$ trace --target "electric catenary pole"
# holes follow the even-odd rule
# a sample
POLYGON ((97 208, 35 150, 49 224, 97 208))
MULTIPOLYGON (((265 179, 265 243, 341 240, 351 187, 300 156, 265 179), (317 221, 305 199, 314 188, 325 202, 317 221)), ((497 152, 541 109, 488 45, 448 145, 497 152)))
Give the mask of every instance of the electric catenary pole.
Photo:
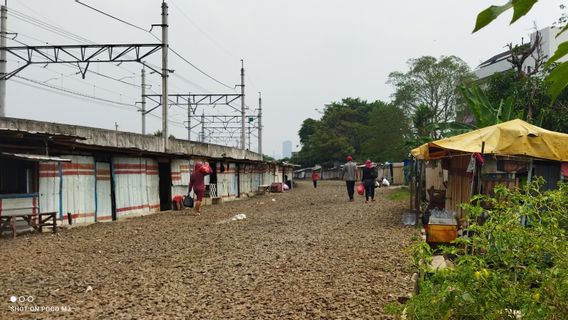
POLYGON ((259 92, 259 96, 258 105, 259 105, 258 110, 258 130, 257 128, 258 134, 258 152, 261 156, 261 160, 262 158, 262 101, 261 92, 259 92))
MULTIPOLYGON (((7 62, 6 51, 2 50, 0 53, 0 74, 2 77, 0 80, 0 117, 4 117, 6 112, 6 80, 4 76, 6 73, 6 66, 7 62)), ((0 9, 0 45, 1 49, 6 47, 7 30, 7 7, 3 4, 0 9)))
POLYGON ((245 141, 245 107, 246 109, 245 100, 245 93, 244 66, 244 62, 241 58, 241 86, 240 84, 241 90, 241 149, 245 149, 246 148, 245 141))
POLYGON ((142 100, 141 104, 142 124, 142 134, 146 134, 146 123, 145 119, 146 115, 146 91, 145 72, 145 68, 143 67, 141 71, 141 92, 142 100))
MULTIPOLYGON (((32 65, 65 64, 71 64, 76 65, 83 79, 85 78, 91 63, 111 63, 136 62, 144 64, 143 60, 152 54, 164 48, 166 52, 163 56, 162 77, 166 77, 163 81, 164 93, 167 97, 167 75, 167 68, 167 6, 164 1, 162 8, 163 14, 162 22, 163 40, 161 44, 94 44, 30 46, 7 47, 5 43, 6 37, 6 21, 7 11, 6 6, 1 6, 0 39, 0 116, 5 116, 5 82, 26 68, 32 65), (18 67, 10 71, 5 70, 8 54, 18 60, 18 67)), ((147 67, 157 73, 161 73, 157 68, 147 65, 147 67)), ((144 84, 141 92, 145 97, 144 84)), ((142 111, 143 117, 148 112, 142 111)), ((167 120, 164 125, 167 131, 167 120)), ((146 122, 143 118, 143 128, 146 122)), ((167 106, 165 111, 167 117, 167 106)))
POLYGON ((163 104, 162 109, 162 129, 163 147, 165 153, 168 149, 168 6, 164 1, 162 4, 162 75, 162 100, 163 104))
MULTIPOLYGON (((187 108, 187 119, 188 140, 191 140, 191 131, 199 127, 196 141, 220 142, 224 141, 225 143, 232 142, 242 134, 242 109, 235 105, 241 98, 241 94, 235 93, 224 94, 212 93, 205 94, 193 93, 179 94, 173 93, 168 95, 168 105, 183 107, 187 108), (196 112, 198 108, 202 108, 201 115, 196 116, 196 112), (212 113, 205 108, 215 109, 217 113, 212 113)), ((249 150, 252 142, 251 137, 258 137, 258 114, 244 114, 248 122, 248 126, 245 130, 251 129, 244 132, 249 134, 249 150)), ((146 97, 156 105, 145 112, 149 113, 163 105, 163 96, 159 94, 147 94, 146 97)), ((240 148, 240 139, 237 139, 236 147, 240 148)))
POLYGON ((189 100, 188 98, 187 105, 187 116, 188 118, 187 122, 188 122, 187 128, 188 132, 188 141, 191 141, 191 115, 192 111, 190 98, 189 100))

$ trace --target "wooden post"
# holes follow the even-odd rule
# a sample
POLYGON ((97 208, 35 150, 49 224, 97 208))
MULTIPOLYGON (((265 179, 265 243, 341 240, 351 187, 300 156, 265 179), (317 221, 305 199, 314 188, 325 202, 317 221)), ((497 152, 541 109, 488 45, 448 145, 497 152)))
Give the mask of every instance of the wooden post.
POLYGON ((410 179, 409 183, 410 191, 410 196, 409 200, 410 202, 409 207, 411 211, 411 212, 415 212, 414 203, 415 190, 414 181, 414 173, 415 175, 414 168, 414 162, 417 160, 413 160, 410 174, 410 179))
POLYGON ((52 232, 55 233, 57 232, 56 216, 56 212, 52 212, 51 219, 52 217, 52 224, 53 228, 52 232))
MULTIPOLYGON (((481 192, 482 183, 481 182, 481 166, 478 166, 476 162, 476 167, 477 185, 477 194, 480 194, 481 192)), ((481 150, 481 155, 483 156, 484 153, 485 143, 483 140, 481 150)))

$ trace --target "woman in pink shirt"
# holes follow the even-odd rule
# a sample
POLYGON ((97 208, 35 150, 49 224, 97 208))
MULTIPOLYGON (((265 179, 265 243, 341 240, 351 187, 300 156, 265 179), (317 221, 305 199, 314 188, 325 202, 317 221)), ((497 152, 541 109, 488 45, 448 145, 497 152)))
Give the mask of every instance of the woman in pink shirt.
POLYGON ((194 194, 196 195, 196 199, 194 207, 196 216, 198 216, 202 213, 200 209, 205 192, 205 187, 204 180, 205 176, 212 172, 207 161, 204 166, 201 162, 197 161, 195 164, 194 169, 190 177, 190 181, 188 190, 188 194, 193 190, 194 194))

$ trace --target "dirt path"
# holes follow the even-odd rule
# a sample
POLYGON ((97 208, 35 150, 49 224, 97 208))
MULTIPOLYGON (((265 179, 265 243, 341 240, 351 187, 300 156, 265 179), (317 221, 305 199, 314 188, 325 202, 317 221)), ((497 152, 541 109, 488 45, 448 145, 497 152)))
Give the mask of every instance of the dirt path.
POLYGON ((0 239, 1 268, 0 279, 0 319, 24 318, 45 319, 55 318, 80 319, 302 319, 314 318, 337 319, 387 319, 383 311, 384 304, 411 291, 409 259, 403 248, 409 244, 415 230, 401 226, 401 215, 407 205, 407 201, 390 201, 385 196, 393 190, 380 189, 377 203, 364 204, 361 196, 352 203, 347 202, 344 183, 324 181, 315 190, 307 183, 302 183, 291 193, 269 195, 204 208, 204 215, 200 217, 189 216, 181 212, 170 212, 118 222, 94 225, 66 230, 54 235, 49 234, 21 236, 14 240, 0 239), (30 312, 14 310, 15 306, 31 308, 69 306, 72 311, 30 312), (32 297, 34 302, 10 303, 11 295, 32 297), (247 220, 226 222, 239 212, 247 215, 247 220))

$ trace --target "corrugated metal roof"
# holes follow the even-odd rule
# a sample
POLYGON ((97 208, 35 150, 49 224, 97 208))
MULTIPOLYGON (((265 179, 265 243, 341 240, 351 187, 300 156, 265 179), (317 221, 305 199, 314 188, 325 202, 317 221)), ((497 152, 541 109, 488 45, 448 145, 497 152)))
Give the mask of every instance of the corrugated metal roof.
POLYGON ((48 161, 67 162, 71 162, 71 160, 57 157, 47 156, 42 155, 24 154, 19 154, 3 152, 2 151, 1 155, 13 158, 23 159, 27 160, 44 161, 48 161))
MULTIPOLYGON (((285 161, 283 161, 282 164, 283 166, 296 167, 301 167, 301 165, 295 164, 285 161)), ((320 167, 321 169, 321 166, 320 167)))

